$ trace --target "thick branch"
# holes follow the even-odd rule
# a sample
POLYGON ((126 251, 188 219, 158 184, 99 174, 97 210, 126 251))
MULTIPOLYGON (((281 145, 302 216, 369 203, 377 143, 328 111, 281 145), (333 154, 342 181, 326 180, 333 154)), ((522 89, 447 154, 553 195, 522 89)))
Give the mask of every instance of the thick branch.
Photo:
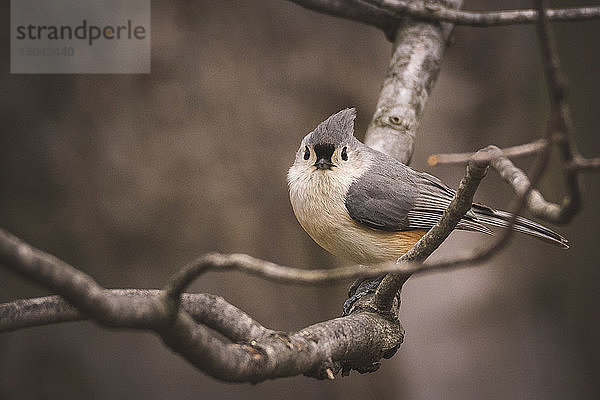
MULTIPOLYGON (((33 248, 7 232, 0 229, 0 265, 58 292, 68 303, 55 297, 43 299, 21 300, 0 307, 2 317, 0 327, 4 331, 43 324, 72 320, 85 316, 107 326, 156 331, 166 344, 204 372, 222 380, 257 382, 265 379, 303 374, 319 377, 332 377, 334 372, 341 368, 365 371, 376 368, 380 359, 391 355, 400 345, 403 339, 402 328, 397 320, 385 318, 376 314, 363 312, 314 325, 295 333, 276 333, 266 329, 239 310, 217 297, 201 295, 183 295, 181 308, 173 313, 164 291, 108 290, 101 287, 89 276, 52 256, 33 248)), ((217 260, 214 269, 240 269, 279 281, 328 282, 362 275, 367 276, 397 270, 402 266, 392 264, 384 265, 373 271, 356 266, 321 272, 288 268, 265 262, 261 272, 260 260, 234 255, 229 257, 212 255, 208 259, 217 260), (233 265, 224 265, 222 260, 229 260, 233 265)))
MULTIPOLYGON (((190 294, 182 294, 181 306, 195 321, 203 324, 217 331, 234 342, 248 342, 274 332, 265 328, 245 313, 218 296, 204 293, 190 294)), ((22 299, 0 305, 0 332, 6 332, 20 329, 64 322, 81 321, 90 318, 59 296, 47 296, 38 298, 22 299)), ((157 299, 164 294, 159 290, 137 289, 113 289, 108 291, 112 296, 121 297, 126 300, 136 298, 138 302, 150 298, 157 299)))
MULTIPOLYGON (((437 78, 449 37, 452 31, 452 25, 420 21, 405 18, 397 30, 393 47, 393 53, 373 117, 365 135, 365 144, 373 148, 389 155, 406 164, 410 163, 414 149, 414 141, 425 105, 437 78)), ((463 0, 452 0, 451 4, 459 8, 463 0)))
POLYGON ((347 369, 367 370, 377 367, 379 360, 383 357, 390 357, 403 341, 403 331, 399 323, 368 312, 359 312, 346 317, 331 320, 310 326, 296 333, 276 333, 265 339, 253 341, 248 344, 225 344, 205 335, 183 314, 175 320, 171 329, 160 334, 166 344, 196 366, 212 376, 225 381, 256 382, 273 378, 306 374, 320 378, 328 378, 341 367, 347 369))

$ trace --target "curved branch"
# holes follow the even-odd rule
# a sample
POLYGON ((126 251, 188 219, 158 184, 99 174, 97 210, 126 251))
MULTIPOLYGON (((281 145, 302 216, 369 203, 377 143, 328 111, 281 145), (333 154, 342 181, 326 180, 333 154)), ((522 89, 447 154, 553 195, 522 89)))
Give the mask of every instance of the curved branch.
POLYGON ((568 165, 579 156, 573 141, 574 127, 569 106, 566 99, 566 81, 563 75, 554 37, 549 22, 549 12, 546 8, 544 0, 536 0, 537 10, 540 17, 536 26, 539 40, 542 60, 551 106, 551 115, 548 128, 548 136, 555 138, 560 153, 564 164, 565 182, 568 193, 559 207, 551 212, 544 214, 547 220, 560 224, 568 223, 581 207, 581 194, 579 178, 577 172, 568 169, 568 165))
MULTIPOLYGON (((402 343, 403 332, 399 322, 371 313, 360 313, 314 325, 295 333, 278 333, 268 330, 234 307, 215 297, 199 297, 183 299, 183 308, 174 313, 170 312, 163 292, 106 290, 100 286, 89 276, 58 259, 32 247, 0 228, 0 264, 7 268, 59 293, 68 303, 55 298, 19 301, 2 306, 2 325, 4 331, 35 325, 71 320, 84 315, 106 326, 156 331, 166 344, 204 372, 222 380, 256 382, 271 378, 301 374, 308 374, 318 377, 330 377, 341 368, 367 370, 374 368, 382 357, 391 355, 402 343), (210 327, 230 340, 225 341, 211 332, 210 327), (246 343, 233 343, 240 340, 246 343)), ((372 276, 373 272, 358 266, 325 272, 303 271, 266 263, 266 267, 259 273, 277 280, 294 281, 297 276, 304 276, 306 282, 320 280, 324 282, 362 275, 372 276)), ((398 265, 381 266, 381 271, 398 270, 398 265)), ((257 272, 260 265, 251 262, 250 270, 257 272)), ((233 255, 239 264, 241 255, 233 255)))
POLYGON ((193 281, 204 273, 212 270, 219 271, 237 270, 272 281, 298 285, 311 285, 324 284, 360 278, 370 278, 393 272, 400 272, 404 267, 394 263, 384 263, 367 268, 359 265, 354 265, 329 269, 301 269, 284 266, 258 259, 245 254, 224 254, 212 253, 200 257, 174 274, 164 289, 167 298, 174 302, 176 310, 179 297, 193 281))
MULTIPOLYGON (((333 372, 341 367, 358 369, 375 368, 382 357, 389 357, 403 340, 403 332, 400 324, 369 313, 362 313, 313 325, 295 333, 276 332, 265 328, 253 320, 243 312, 217 296, 202 294, 183 294, 182 307, 196 322, 200 322, 226 336, 232 343, 225 343, 210 335, 207 330, 189 320, 184 314, 171 328, 161 330, 163 339, 172 348, 199 368, 213 376, 226 381, 248 381, 255 382, 270 378, 303 374, 311 374, 317 377, 331 379, 333 372)), ((59 296, 49 296, 41 298, 25 299, 0 305, 0 333, 23 328, 61 322, 83 320, 88 318, 59 296)), ((111 290, 113 295, 131 299, 159 298, 162 294, 160 290, 111 290)))
MULTIPOLYGON (((295 333, 274 332, 263 327, 239 310, 216 297, 183 295, 183 308, 172 313, 163 291, 115 290, 104 289, 89 276, 58 259, 32 247, 0 228, 0 265, 58 292, 67 301, 62 301, 55 297, 18 301, 1 306, 1 328, 5 331, 31 326, 77 319, 84 315, 104 326, 156 331, 168 346, 204 372, 221 380, 255 382, 277 377, 305 374, 321 378, 332 378, 334 371, 354 369, 365 372, 376 368, 381 358, 391 356, 403 341, 403 331, 399 322, 373 313, 363 312, 313 325, 295 333), (214 330, 223 336, 215 335, 214 330)), ((244 269, 244 261, 249 262, 248 271, 276 280, 295 281, 299 276, 304 278, 304 282, 329 282, 361 275, 370 276, 379 272, 397 270, 401 266, 390 264, 381 266, 378 271, 367 270, 358 266, 329 271, 304 271, 264 262, 263 270, 257 260, 234 254, 231 259, 224 255, 220 260, 236 260, 237 264, 222 269, 244 269)), ((213 267, 227 267, 221 263, 213 267)))
POLYGON ((49 254, 41 251, 31 246, 4 230, 0 228, 0 264, 16 273, 58 293, 65 299, 91 318, 108 326, 120 327, 125 320, 129 327, 150 328, 161 319, 157 316, 164 318, 168 316, 167 309, 162 302, 152 299, 125 299, 119 296, 115 296, 95 282, 90 276, 49 254))
MULTIPOLYGON (((538 19, 538 9, 526 9, 491 11, 471 11, 457 10, 434 3, 426 1, 384 0, 364 0, 372 4, 379 6, 384 10, 391 12, 398 18, 408 16, 430 21, 436 21, 474 27, 488 27, 536 23, 538 19)), ((600 6, 589 6, 581 7, 550 9, 546 10, 547 20, 554 22, 570 22, 596 19, 600 18, 600 6)))
MULTIPOLYGON (((201 323, 217 331, 234 342, 245 342, 274 333, 257 322, 241 310, 229 303, 219 296, 204 293, 192 294, 184 293, 181 299, 181 308, 197 322, 201 323)), ((70 304, 60 296, 55 295, 36 298, 22 299, 11 302, 0 304, 0 332, 8 332, 20 329, 58 323, 88 320, 89 317, 70 304)), ((107 291, 112 295, 128 299, 136 298, 140 301, 149 298, 158 298, 163 295, 162 290, 142 289, 112 289, 107 291)))
MULTIPOLYGON (((302 7, 333 16, 352 20, 374 26, 384 31, 391 40, 393 40, 393 28, 401 20, 408 17, 433 22, 443 22, 462 26, 481 27, 490 27, 523 24, 532 24, 538 21, 538 9, 523 9, 488 11, 471 11, 454 9, 457 3, 449 1, 450 7, 430 1, 376 0, 290 0, 302 7)), ((578 7, 547 9, 546 14, 549 22, 574 22, 592 20, 600 18, 600 6, 589 6, 585 7, 578 7)))
MULTIPOLYGON (((564 221, 564 210, 566 204, 561 205, 547 201, 539 190, 531 188, 530 180, 524 172, 509 161, 509 158, 536 154, 546 150, 549 143, 547 139, 541 139, 526 144, 505 149, 499 149, 495 152, 477 153, 463 153, 431 155, 428 161, 431 165, 450 163, 460 163, 470 159, 490 162, 494 168, 498 171, 503 180, 510 185, 513 190, 517 195, 521 196, 526 192, 528 192, 525 205, 528 211, 532 213, 535 217, 548 222, 555 223, 560 223, 564 221)), ((576 173, 587 168, 574 168, 570 166, 577 162, 573 161, 564 165, 569 173, 576 173)), ((591 161, 589 169, 593 168, 593 163, 591 161)))

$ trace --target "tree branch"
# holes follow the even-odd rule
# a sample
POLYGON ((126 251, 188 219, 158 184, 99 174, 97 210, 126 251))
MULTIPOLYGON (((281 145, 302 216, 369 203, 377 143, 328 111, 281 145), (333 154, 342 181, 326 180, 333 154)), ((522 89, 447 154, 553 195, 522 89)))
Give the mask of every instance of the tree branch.
MULTIPOLYGON (((426 102, 438 76, 447 43, 453 29, 453 25, 426 22, 405 18, 399 26, 395 35, 392 56, 372 120, 367 129, 365 137, 365 144, 391 156, 404 163, 409 165, 414 149, 414 142, 416 134, 426 102)), ((448 3, 460 8, 462 0, 453 0, 448 3)))
MULTIPOLYGON (((408 16, 429 21, 443 22, 474 27, 487 27, 534 23, 538 21, 538 12, 534 9, 506 10, 496 11, 470 11, 458 10, 435 3, 424 1, 386 0, 364 0, 367 2, 379 6, 383 10, 389 11, 397 18, 408 16)), ((589 20, 600 18, 600 6, 590 6, 588 7, 579 7, 555 9, 548 9, 546 14, 549 21, 556 22, 569 22, 589 20)))
POLYGON ((583 172, 596 170, 600 169, 600 157, 596 158, 585 158, 579 155, 575 155, 574 159, 566 167, 568 171, 583 172))
MULTIPOLYGON (((394 28, 402 19, 409 18, 433 22, 443 22, 458 25, 476 27, 490 27, 520 24, 530 24, 538 22, 538 13, 536 9, 524 9, 489 11, 471 11, 455 9, 458 3, 450 0, 445 1, 449 6, 429 1, 377 0, 290 0, 302 7, 326 14, 367 24, 382 29, 390 40, 394 40, 394 28)), ((600 18, 600 6, 589 6, 585 7, 578 7, 547 9, 546 14, 549 22, 576 22, 596 19, 600 18)))
MULTIPOLYGON (((461 219, 471 207, 474 195, 482 178, 486 175, 489 162, 479 162, 472 159, 468 164, 466 172, 453 199, 439 221, 406 253, 397 262, 401 264, 407 262, 422 262, 433 253, 451 233, 461 219)), ((396 294, 411 275, 412 271, 406 271, 400 274, 388 274, 378 286, 374 300, 375 307, 379 310, 387 311, 391 310, 396 294)), ((479 152, 487 152, 489 149, 484 149, 479 152)), ((421 268, 417 267, 413 272, 421 268)))
POLYGON ((557 141, 557 145, 563 161, 567 193, 560 207, 553 212, 545 215, 546 220, 561 224, 568 223, 581 207, 581 194, 578 174, 566 167, 578 157, 578 153, 572 141, 574 129, 569 106, 566 100, 566 83, 560 67, 560 61, 552 31, 548 19, 548 11, 543 0, 536 0, 537 10, 540 17, 536 26, 539 40, 542 59, 551 105, 551 117, 548 128, 548 135, 553 137, 557 141))
POLYGON ((305 8, 329 15, 352 20, 374 26, 384 31, 389 38, 392 38, 393 31, 398 22, 396 17, 389 11, 368 3, 362 0, 290 0, 293 2, 305 8))
MULTIPOLYGON (((310 326, 296 333, 277 333, 263 327, 244 313, 217 297, 205 295, 182 295, 182 308, 173 313, 164 291, 108 290, 101 287, 89 276, 58 259, 32 247, 0 228, 0 265, 56 291, 64 300, 53 297, 41 299, 20 300, 0 306, 0 331, 6 331, 49 323, 69 321, 86 317, 106 326, 156 331, 168 346, 204 372, 222 380, 256 382, 270 378, 295 375, 303 373, 322 378, 328 377, 341 368, 365 371, 376 367, 382 357, 391 355, 402 341, 403 332, 399 322, 373 313, 360 313, 310 326), (211 329, 224 336, 227 341, 213 333, 211 329)), ((358 266, 326 271, 297 270, 265 262, 240 255, 211 255, 204 258, 204 269, 241 269, 273 280, 292 282, 324 282, 397 270, 400 266, 392 264, 382 265, 379 270, 371 271, 358 266), (213 260, 215 265, 209 266, 207 260, 213 260)))
MULTIPOLYGON (((181 306, 195 321, 203 324, 219 332, 234 342, 245 342, 274 333, 254 320, 245 313, 218 296, 204 293, 197 294, 182 294, 181 306)), ((0 332, 7 332, 25 328, 65 322, 80 321, 89 319, 89 317, 81 312, 61 297, 56 295, 29 299, 22 299, 0 305, 0 332)), ((158 299, 163 293, 159 290, 137 289, 113 289, 108 291, 112 296, 141 301, 150 298, 158 299)))
POLYGON ((439 164, 461 164, 466 163, 473 159, 476 161, 491 161, 496 158, 500 157, 513 158, 528 156, 540 152, 548 143, 546 139, 541 139, 521 145, 500 149, 500 153, 492 152, 460 153, 432 154, 427 161, 430 166, 435 166, 439 164))

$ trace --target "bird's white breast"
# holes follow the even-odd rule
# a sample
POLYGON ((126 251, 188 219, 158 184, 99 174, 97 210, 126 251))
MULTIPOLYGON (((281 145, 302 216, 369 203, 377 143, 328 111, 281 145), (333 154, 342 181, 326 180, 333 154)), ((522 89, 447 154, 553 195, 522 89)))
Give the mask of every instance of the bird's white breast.
POLYGON ((406 251, 396 234, 372 229, 353 220, 349 215, 345 203, 346 196, 351 185, 368 171, 372 161, 366 157, 350 165, 346 164, 342 167, 335 167, 331 170, 317 170, 311 166, 300 162, 295 163, 289 170, 288 177, 291 203, 295 214, 299 222, 306 232, 322 247, 336 256, 362 264, 368 265, 386 261, 393 260, 406 251))
POLYGON ((345 173, 339 169, 329 170, 316 170, 312 167, 292 166, 288 175, 290 191, 290 200, 295 214, 300 224, 305 230, 316 242, 327 250, 337 255, 338 238, 348 226, 354 223, 349 216, 345 204, 345 197, 351 185, 360 175, 356 170, 354 174, 345 173))

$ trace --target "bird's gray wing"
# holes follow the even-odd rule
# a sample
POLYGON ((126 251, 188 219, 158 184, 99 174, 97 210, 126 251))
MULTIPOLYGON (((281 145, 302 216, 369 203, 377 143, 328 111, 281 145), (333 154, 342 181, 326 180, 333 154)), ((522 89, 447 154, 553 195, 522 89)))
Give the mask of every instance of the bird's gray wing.
POLYGON ((399 231, 411 229, 408 214, 413 209, 416 196, 416 192, 409 183, 397 177, 382 174, 375 170, 371 169, 351 185, 346 196, 345 204, 351 218, 356 221, 372 228, 388 231, 399 231))
MULTIPOLYGON (((412 229, 430 229, 440 218, 452 200, 456 192, 437 178, 429 174, 413 170, 409 168, 412 172, 412 177, 419 192, 414 208, 410 211, 408 216, 412 229)), ((481 232, 492 235, 492 231, 480 222, 472 210, 469 210, 461 220, 457 226, 458 229, 481 232)))
MULTIPOLYGON (((416 171, 400 163, 390 161, 383 163, 379 163, 373 166, 351 185, 347 194, 345 204, 351 218, 356 221, 369 227, 386 231, 400 231, 420 229, 430 229, 440 218, 454 196, 454 191, 438 179, 430 175, 416 171)), ((489 229, 477 221, 477 217, 470 211, 459 223, 458 228, 490 233, 489 229)))

